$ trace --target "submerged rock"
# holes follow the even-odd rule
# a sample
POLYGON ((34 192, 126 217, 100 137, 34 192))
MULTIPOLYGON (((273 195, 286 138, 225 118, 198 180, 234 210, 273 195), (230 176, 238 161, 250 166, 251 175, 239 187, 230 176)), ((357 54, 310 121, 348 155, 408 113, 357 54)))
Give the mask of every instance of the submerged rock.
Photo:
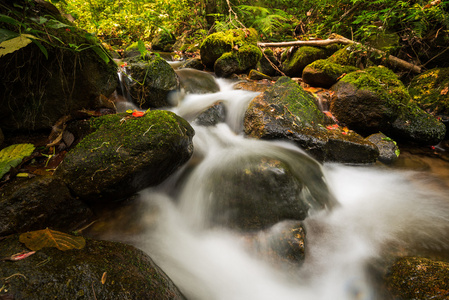
POLYGON ((377 147, 357 134, 348 130, 344 130, 337 125, 331 125, 333 122, 319 110, 314 98, 288 77, 281 77, 275 85, 252 100, 246 112, 244 122, 246 134, 252 137, 271 140, 275 139, 290 140, 294 142, 318 160, 325 161, 334 161, 348 163, 371 163, 376 161, 378 154, 377 147))
POLYGON ((172 106, 169 100, 169 94, 179 90, 179 83, 177 75, 173 69, 162 57, 147 55, 144 60, 135 57, 128 61, 127 74, 129 75, 124 82, 125 88, 129 93, 133 102, 139 107, 145 109, 150 107, 153 108, 172 106))
POLYGON ((181 87, 188 93, 203 94, 210 93, 214 93, 220 91, 220 88, 213 75, 209 73, 202 71, 197 70, 193 69, 185 68, 183 69, 179 69, 175 71, 178 76, 180 83, 181 87))
POLYGON ((434 261, 429 259, 418 257, 405 257, 397 260, 393 265, 389 267, 385 280, 388 288, 393 295, 399 300, 414 299, 448 299, 449 295, 449 263, 441 261, 434 261))
POLYGON ((366 139, 376 145, 379 150, 379 155, 378 160, 383 163, 388 164, 392 164, 398 159, 400 152, 396 142, 382 133, 378 133, 368 136, 366 139))
POLYGON ((18 179, 3 186, 0 195, 0 236, 1 236, 49 227, 60 230, 75 230, 90 222, 93 216, 92 211, 82 202, 71 195, 69 190, 61 181, 50 176, 38 176, 31 179, 18 179))
MULTIPOLYGON (((153 262, 149 256, 132 246, 113 242, 92 240, 88 239, 83 249, 62 251, 55 248, 43 248, 25 259, 16 262, 6 261, 0 261, 0 278, 9 278, 3 282, 2 297, 14 299, 134 299, 186 299, 163 271, 153 262)), ((0 244, 0 257, 7 257, 28 250, 20 243, 17 234, 6 238, 0 244)))
POLYGON ((171 112, 163 111, 151 111, 140 117, 133 117, 128 114, 110 115, 92 119, 91 123, 92 133, 88 135, 72 150, 68 153, 55 174, 62 179, 76 196, 91 201, 97 201, 106 200, 111 201, 129 197, 140 190, 149 186, 159 184, 188 160, 192 154, 193 149, 192 140, 194 133, 193 129, 185 120, 171 112))
POLYGON ((407 90, 392 71, 384 67, 371 67, 364 70, 353 72, 343 77, 339 82, 332 86, 333 96, 331 100, 330 109, 338 121, 359 133, 366 135, 382 131, 396 139, 425 145, 437 143, 443 139, 445 134, 445 126, 435 118, 417 107, 411 100, 407 90))

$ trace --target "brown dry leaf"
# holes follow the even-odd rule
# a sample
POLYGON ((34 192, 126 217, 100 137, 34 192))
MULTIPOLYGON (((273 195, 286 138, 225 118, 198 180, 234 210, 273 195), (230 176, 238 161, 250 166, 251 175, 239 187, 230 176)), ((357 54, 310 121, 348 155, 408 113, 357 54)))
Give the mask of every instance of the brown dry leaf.
POLYGON ((107 272, 104 272, 101 279, 101 283, 104 284, 105 284, 107 276, 107 272))
POLYGON ((449 87, 445 87, 445 88, 441 90, 440 95, 447 95, 448 91, 449 91, 449 87))
POLYGON ((43 230, 33 231, 21 234, 18 240, 26 245, 25 246, 32 250, 36 251, 41 249, 45 247, 55 247, 63 251, 73 249, 82 249, 85 245, 85 238, 78 236, 74 236, 61 232, 52 230, 47 228, 43 230))

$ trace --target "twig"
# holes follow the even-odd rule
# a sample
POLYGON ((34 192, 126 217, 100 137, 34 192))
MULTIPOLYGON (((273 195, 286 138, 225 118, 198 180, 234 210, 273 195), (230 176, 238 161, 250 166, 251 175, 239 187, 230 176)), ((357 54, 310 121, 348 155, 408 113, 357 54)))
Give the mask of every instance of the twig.
POLYGON ((7 280, 15 276, 21 276, 26 279, 26 276, 20 273, 16 273, 14 274, 4 278, 1 279, 3 280, 7 280))
POLYGON ((93 285, 93 281, 92 283, 92 287, 94 298, 96 300, 97 300, 95 292, 93 285))
POLYGON ((144 132, 142 136, 146 136, 144 135, 149 132, 149 131, 154 125, 155 124, 152 125, 144 132))

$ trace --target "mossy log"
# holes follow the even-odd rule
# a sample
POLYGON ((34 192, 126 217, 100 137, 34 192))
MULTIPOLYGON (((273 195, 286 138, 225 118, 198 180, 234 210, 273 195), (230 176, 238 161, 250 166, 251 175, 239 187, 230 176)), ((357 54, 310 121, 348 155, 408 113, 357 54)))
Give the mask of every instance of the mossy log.
MULTIPOLYGON (((333 44, 339 44, 350 45, 348 44, 362 45, 361 43, 345 38, 341 36, 334 37, 331 35, 329 39, 321 40, 297 41, 284 42, 268 43, 258 43, 258 47, 280 47, 303 46, 325 46, 333 44)), ((370 51, 375 53, 380 54, 386 58, 390 63, 401 68, 409 70, 416 73, 421 73, 421 67, 403 60, 391 55, 387 55, 384 51, 367 46, 364 46, 370 51)))

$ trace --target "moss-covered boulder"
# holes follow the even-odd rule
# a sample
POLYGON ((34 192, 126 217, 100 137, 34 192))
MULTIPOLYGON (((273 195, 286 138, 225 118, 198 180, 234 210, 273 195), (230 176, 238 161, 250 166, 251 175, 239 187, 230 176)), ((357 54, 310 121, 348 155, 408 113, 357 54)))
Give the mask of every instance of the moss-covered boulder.
POLYGON ((187 161, 193 152, 192 139, 194 132, 190 125, 183 119, 173 113, 165 111, 151 111, 140 117, 134 117, 129 114, 110 115, 92 119, 90 125, 93 132, 85 137, 74 149, 70 151, 56 171, 55 175, 62 178, 74 195, 90 201, 113 200, 127 198, 142 189, 160 183, 187 161))
MULTIPOLYGON (((151 259, 148 255, 130 245, 112 242, 87 239, 84 249, 62 251, 55 248, 43 248, 25 259, 15 262, 0 260, 0 275, 3 286, 1 297, 7 299, 121 299, 159 299, 164 300, 185 298, 169 278, 151 259)), ((0 257, 7 257, 28 250, 20 243, 17 234, 8 237, 0 242, 0 257)))
POLYGON ((441 261, 434 261, 429 259, 418 257, 404 257, 395 261, 389 268, 385 280, 388 288, 395 298, 400 300, 417 299, 434 299, 439 300, 448 299, 449 295, 449 263, 441 261))
POLYGON ((357 70, 357 67, 338 65, 340 64, 333 63, 328 60, 317 60, 312 63, 306 66, 303 71, 302 76, 304 82, 312 86, 317 87, 321 87, 328 88, 337 82, 337 81, 343 74, 352 72, 357 70))
POLYGON ((280 63, 279 62, 274 55, 273 51, 270 49, 264 49, 263 54, 263 56, 257 65, 257 70, 260 72, 269 76, 273 76, 277 74, 278 71, 274 68, 272 64, 274 64, 274 66, 278 68, 280 67, 280 63))
POLYGON ((179 83, 178 78, 174 70, 165 60, 158 56, 154 55, 145 55, 144 59, 141 59, 140 56, 134 57, 128 60, 128 65, 126 68, 126 72, 127 76, 124 81, 125 88, 129 93, 132 101, 140 108, 155 108, 172 106, 172 104, 169 97, 170 93, 174 93, 179 90, 179 83))
POLYGON ((230 52, 225 53, 216 60, 214 66, 214 71, 217 76, 222 77, 228 77, 233 74, 240 74, 245 72, 256 66, 262 56, 262 52, 257 46, 248 44, 241 47, 236 51, 235 50, 230 52))
POLYGON ((413 99, 421 108, 434 114, 449 115, 449 68, 439 68, 437 69, 432 69, 415 77, 410 84, 409 88, 409 92, 413 99))
POLYGON ((0 14, 9 16, 18 22, 22 22, 22 27, 12 22, 2 23, 2 28, 14 32, 18 35, 24 31, 24 27, 34 32, 36 39, 40 42, 41 48, 30 40, 28 45, 10 53, 0 57, 0 120, 0 126, 5 132, 16 130, 35 130, 50 129, 61 117, 82 109, 95 109, 101 107, 100 95, 109 96, 115 89, 117 85, 116 64, 108 58, 105 51, 94 37, 76 28, 62 17, 52 5, 44 1, 23 1, 23 6, 16 5, 10 1, 0 6, 0 14), (48 6, 53 7, 56 11, 48 11, 48 6), (39 23, 30 19, 39 20, 46 23, 39 23))
POLYGON ((402 83, 392 71, 384 67, 372 67, 348 74, 332 87, 333 95, 330 105, 330 109, 335 117, 342 123, 359 133, 366 135, 383 131, 394 139, 421 144, 434 144, 441 140, 445 134, 444 125, 436 119, 418 108, 414 103, 410 102, 410 96, 402 83))
POLYGON ((18 179, 3 186, 0 193, 0 236, 1 236, 49 227, 60 230, 75 230, 90 222, 93 216, 91 210, 82 202, 71 195, 69 190, 62 181, 56 179, 49 176, 38 176, 31 179, 18 179))
POLYGON ((246 134, 255 138, 289 140, 294 142, 318 160, 325 161, 335 161, 349 163, 371 163, 376 161, 378 154, 377 147, 354 132, 338 126, 319 110, 314 98, 288 77, 282 77, 270 88, 252 100, 245 114, 244 124, 246 134))
POLYGON ((288 76, 295 77, 302 77, 302 73, 305 67, 310 64, 316 60, 323 59, 327 58, 329 55, 328 51, 324 48, 313 47, 309 46, 304 46, 299 48, 294 48, 288 52, 286 59, 282 62, 281 66, 281 70, 288 76))
POLYGON ((214 33, 206 37, 201 44, 200 49, 200 53, 201 59, 204 65, 211 69, 214 67, 215 61, 219 58, 224 54, 231 51, 235 47, 241 47, 248 44, 252 45, 256 45, 258 36, 255 29, 234 29, 223 32, 214 33))
POLYGON ((180 85, 187 93, 203 94, 210 93, 214 93, 220 91, 220 88, 213 75, 206 72, 188 68, 182 68, 184 69, 179 69, 175 71, 179 79, 180 85))
POLYGON ((388 137, 384 134, 379 132, 371 135, 365 138, 376 145, 379 150, 379 155, 378 160, 383 163, 387 164, 391 164, 395 162, 398 158, 400 154, 400 151, 395 141, 388 137))
POLYGON ((369 58, 366 51, 362 51, 361 49, 357 49, 354 45, 350 45, 340 49, 332 54, 327 60, 331 63, 333 63, 345 66, 351 66, 359 68, 367 67, 375 65, 369 58))

